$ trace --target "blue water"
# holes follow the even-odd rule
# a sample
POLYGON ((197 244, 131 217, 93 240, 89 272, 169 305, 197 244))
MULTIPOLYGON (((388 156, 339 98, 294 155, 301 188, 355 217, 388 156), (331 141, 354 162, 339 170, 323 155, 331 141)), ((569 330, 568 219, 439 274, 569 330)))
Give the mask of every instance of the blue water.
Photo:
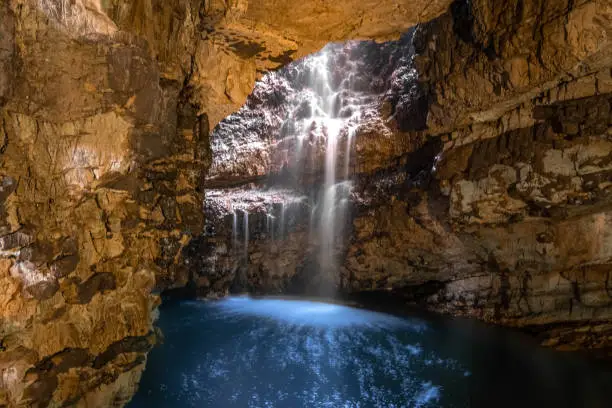
POLYGON ((219 407, 289 407, 355 407, 423 407, 540 407, 612 407, 612 372, 608 366, 591 362, 575 356, 540 348, 529 339, 515 333, 464 320, 417 317, 398 317, 340 305, 301 300, 231 298, 213 302, 192 301, 166 304, 161 309, 159 324, 165 335, 165 343, 151 351, 139 390, 129 408, 219 407))

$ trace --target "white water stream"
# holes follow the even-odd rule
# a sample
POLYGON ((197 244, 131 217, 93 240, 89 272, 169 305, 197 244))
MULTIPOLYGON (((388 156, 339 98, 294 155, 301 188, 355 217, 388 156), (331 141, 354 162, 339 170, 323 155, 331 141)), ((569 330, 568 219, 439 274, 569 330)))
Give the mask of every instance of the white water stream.
MULTIPOLYGON (((339 68, 333 53, 337 46, 331 45, 325 47, 322 51, 309 57, 300 64, 297 80, 304 84, 304 88, 293 98, 291 108, 285 120, 285 129, 292 129, 277 143, 287 145, 292 150, 283 154, 287 159, 286 166, 292 178, 284 182, 292 183, 299 199, 291 198, 277 205, 269 204, 265 224, 266 232, 270 240, 285 240, 291 231, 293 215, 296 202, 302 203, 304 192, 310 196, 311 218, 309 224, 311 244, 316 251, 319 270, 333 274, 337 267, 337 255, 345 240, 349 197, 352 186, 350 179, 351 171, 351 159, 355 135, 361 120, 361 107, 372 96, 354 89, 353 80, 356 67, 352 61, 344 60, 339 68), (301 182, 310 177, 311 181, 305 185, 301 182), (337 68, 343 75, 338 77, 337 68)), ((249 235, 248 208, 232 206, 233 216, 233 237, 234 253, 248 257, 248 239, 254 235, 249 235)), ((260 190, 250 190, 253 196, 266 195, 260 190)))

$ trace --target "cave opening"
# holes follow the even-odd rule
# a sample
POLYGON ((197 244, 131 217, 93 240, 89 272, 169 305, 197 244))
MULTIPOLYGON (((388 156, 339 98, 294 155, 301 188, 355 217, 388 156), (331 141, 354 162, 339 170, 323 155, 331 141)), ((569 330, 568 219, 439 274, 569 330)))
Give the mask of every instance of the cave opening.
POLYGON ((219 123, 211 133, 212 164, 204 182, 206 192, 205 205, 206 233, 189 248, 188 257, 199 294, 251 293, 258 294, 298 293, 333 298, 349 292, 354 283, 343 261, 349 249, 355 215, 365 211, 367 201, 387 195, 390 199, 394 193, 386 192, 374 198, 374 189, 388 189, 386 183, 399 190, 418 179, 423 183, 432 175, 434 154, 420 147, 436 143, 423 143, 421 135, 427 116, 427 92, 414 70, 413 29, 397 40, 389 42, 355 41, 328 44, 320 51, 265 75, 256 85, 242 108, 219 123), (414 150, 415 160, 408 160, 407 166, 395 167, 397 155, 403 150, 414 150), (393 177, 402 181, 387 182, 393 177))

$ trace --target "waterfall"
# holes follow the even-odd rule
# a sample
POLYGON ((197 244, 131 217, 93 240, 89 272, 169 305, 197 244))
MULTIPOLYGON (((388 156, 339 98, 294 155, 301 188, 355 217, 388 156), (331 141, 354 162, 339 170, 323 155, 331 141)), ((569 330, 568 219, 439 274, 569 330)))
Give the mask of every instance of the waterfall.
POLYGON ((234 249, 238 247, 238 217, 237 210, 233 208, 232 214, 233 218, 232 219, 232 245, 234 249))
POLYGON ((312 58, 308 74, 310 87, 315 95, 310 95, 311 115, 301 122, 301 132, 299 136, 300 141, 307 140, 314 130, 319 138, 324 140, 325 152, 323 167, 323 181, 320 194, 311 216, 310 225, 311 230, 310 237, 317 237, 318 243, 318 263, 321 271, 333 279, 329 274, 333 274, 337 266, 335 256, 336 250, 342 236, 342 226, 346 219, 348 189, 340 188, 341 184, 345 186, 349 176, 352 137, 355 131, 355 126, 348 125, 353 117, 359 116, 358 109, 354 109, 351 115, 347 118, 339 117, 340 110, 344 104, 343 91, 348 91, 350 96, 351 75, 334 89, 334 84, 332 83, 330 70, 334 68, 330 60, 328 46, 321 53, 312 58), (344 152, 340 147, 340 141, 344 137, 346 141, 344 152), (339 156, 344 153, 344 162, 339 162, 339 156), (340 174, 337 174, 337 166, 341 163, 340 174), (318 230, 313 234, 313 227, 318 230))
POLYGON ((249 213, 247 209, 240 209, 234 208, 232 212, 232 247, 235 254, 238 254, 240 247, 242 250, 242 258, 248 261, 249 235, 249 213), (242 232, 239 226, 238 211, 242 212, 242 232), (242 239, 239 240, 240 232, 243 234, 242 239))
POLYGON ((353 136, 354 138, 355 128, 351 126, 348 130, 347 135, 347 139, 345 147, 345 152, 344 175, 344 179, 348 180, 348 179, 350 175, 350 165, 351 151, 353 136))
MULTIPOLYGON (((290 247, 295 255, 295 245, 285 245, 290 240, 300 239, 299 248, 308 258, 305 263, 311 268, 306 273, 316 274, 319 280, 333 289, 338 282, 338 257, 347 241, 348 212, 352 185, 350 180, 352 151, 362 122, 362 110, 375 99, 363 79, 357 75, 359 61, 350 55, 350 46, 332 44, 297 64, 291 74, 295 93, 286 98, 280 119, 279 133, 271 136, 272 143, 266 156, 271 176, 266 187, 252 185, 230 197, 233 206, 243 213, 241 221, 235 208, 233 212, 233 253, 249 262, 249 232, 254 240, 264 235, 270 242, 275 255, 290 247), (254 231, 249 231, 249 216, 252 220, 254 231), (303 230, 307 234, 294 234, 303 230), (259 225, 264 233, 260 235, 259 225), (249 212, 243 209, 248 206, 249 212)), ((251 133, 247 133, 248 148, 256 152, 262 142, 251 133)), ((267 112, 259 123, 267 123, 279 112, 267 112)), ((227 136, 243 137, 244 133, 235 133, 227 136)))
POLYGON ((280 227, 280 234, 279 232, 280 239, 284 239, 285 237, 285 232, 286 212, 286 204, 284 200, 282 203, 281 201, 281 206, 280 227))
POLYGON ((274 220, 274 216, 271 214, 266 214, 266 231, 268 235, 269 241, 273 241, 275 237, 274 230, 275 225, 274 220))
POLYGON ((248 263, 248 255, 249 233, 249 214, 247 210, 245 209, 243 214, 244 232, 244 256, 248 263))

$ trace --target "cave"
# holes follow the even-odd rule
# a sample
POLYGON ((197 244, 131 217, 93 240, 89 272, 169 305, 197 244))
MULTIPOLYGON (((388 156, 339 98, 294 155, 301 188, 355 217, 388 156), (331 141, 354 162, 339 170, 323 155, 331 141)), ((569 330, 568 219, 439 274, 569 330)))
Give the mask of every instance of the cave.
POLYGON ((609 0, 367 0, 282 2, 267 0, 3 0, 0 4, 0 407, 517 407, 608 407, 612 398, 612 227, 612 32, 612 5, 609 0))

